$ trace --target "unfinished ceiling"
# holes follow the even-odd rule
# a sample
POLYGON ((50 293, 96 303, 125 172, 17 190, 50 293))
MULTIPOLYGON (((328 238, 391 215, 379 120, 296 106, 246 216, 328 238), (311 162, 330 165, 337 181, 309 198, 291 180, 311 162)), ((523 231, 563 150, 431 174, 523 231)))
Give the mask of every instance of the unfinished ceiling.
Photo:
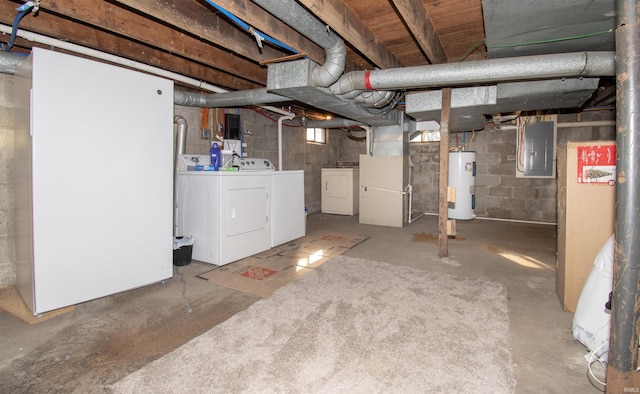
MULTIPOLYGON (((383 70, 519 56, 582 51, 614 51, 615 0, 569 0, 565 1, 485 0, 298 0, 322 25, 339 36, 346 45, 345 73, 363 70, 383 70)), ((325 61, 325 50, 250 0, 112 0, 108 1, 80 0, 53 1, 41 0, 38 13, 27 13, 19 23, 20 29, 146 64, 229 91, 262 89, 268 86, 267 66, 304 58, 322 65, 325 61)), ((577 99, 562 101, 563 106, 581 107, 585 102, 598 103, 607 98, 597 95, 612 92, 603 81, 592 98, 594 82, 590 81, 585 85, 576 86, 580 94, 566 94, 577 99)), ((0 0, 0 21, 4 34, 0 41, 7 42, 21 1, 0 0)), ((521 97, 512 102, 527 102, 526 110, 551 110, 563 108, 557 100, 549 100, 537 89, 540 108, 521 97)), ((27 53, 32 46, 57 47, 25 39, 19 34, 11 51, 27 53)), ((401 88, 403 93, 424 92, 435 87, 401 88)), ((194 90, 198 88, 177 80, 179 89, 194 90)), ((493 111, 502 111, 495 103, 481 103, 493 111)), ((481 84, 471 80, 466 85, 473 87, 481 84)), ((550 94, 558 95, 556 85, 550 94)), ((394 104, 402 106, 402 100, 395 100, 394 104)), ((281 104, 296 106, 294 101, 281 104)), ((337 114, 348 118, 350 113, 337 114)))

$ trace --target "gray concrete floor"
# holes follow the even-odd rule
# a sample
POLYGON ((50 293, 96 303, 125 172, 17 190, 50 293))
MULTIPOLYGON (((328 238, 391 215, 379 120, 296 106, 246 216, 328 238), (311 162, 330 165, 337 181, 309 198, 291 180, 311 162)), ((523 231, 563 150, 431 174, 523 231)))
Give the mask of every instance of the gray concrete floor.
MULTIPOLYGON (((174 349, 259 300, 256 296, 212 284, 195 276, 211 269, 210 265, 195 261, 187 266, 174 268, 174 276, 171 280, 77 305, 74 311, 34 325, 28 325, 0 311, 0 391, 8 393, 33 393, 56 392, 71 393, 108 392, 105 387, 174 349), (189 305, 193 313, 186 313, 189 305)), ((571 337, 572 314, 563 311, 555 289, 556 226, 479 220, 457 222, 457 239, 449 239, 449 258, 438 259, 437 217, 423 216, 402 228, 359 225, 357 216, 314 214, 308 217, 308 232, 321 229, 369 236, 367 240, 348 251, 347 255, 428 270, 500 282, 507 288, 512 352, 517 382, 516 393, 598 393, 603 388, 589 377, 585 359, 586 349, 571 337)), ((603 369, 595 366, 596 375, 602 379, 603 369)))

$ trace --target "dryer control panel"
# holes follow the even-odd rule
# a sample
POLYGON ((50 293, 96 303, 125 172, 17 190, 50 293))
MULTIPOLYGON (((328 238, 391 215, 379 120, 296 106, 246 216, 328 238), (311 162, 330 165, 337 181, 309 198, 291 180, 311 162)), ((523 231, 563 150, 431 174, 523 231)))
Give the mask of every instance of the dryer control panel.
POLYGON ((240 163, 239 171, 274 171, 274 166, 269 160, 260 158, 241 158, 240 163))

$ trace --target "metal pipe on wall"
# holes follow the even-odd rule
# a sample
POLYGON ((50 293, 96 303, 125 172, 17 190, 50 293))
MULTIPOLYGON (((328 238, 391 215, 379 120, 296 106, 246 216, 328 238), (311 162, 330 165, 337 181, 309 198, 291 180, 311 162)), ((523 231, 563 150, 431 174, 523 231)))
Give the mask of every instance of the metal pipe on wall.
POLYGON ((174 119, 174 123, 177 124, 176 137, 175 135, 174 158, 173 196, 174 196, 173 201, 173 232, 174 238, 177 234, 178 214, 177 215, 178 209, 177 205, 178 201, 178 191, 176 182, 177 180, 177 169, 180 156, 185 153, 186 141, 188 125, 186 119, 178 114, 174 119))
POLYGON ((640 302, 638 294, 638 286, 640 278, 640 174, 639 170, 640 152, 640 116, 637 110, 640 106, 638 91, 640 84, 640 55, 637 50, 640 46, 640 11, 636 0, 617 0, 616 55, 616 91, 617 147, 616 218, 615 227, 616 243, 615 247, 610 342, 607 373, 607 394, 638 390, 638 337, 637 326, 640 316, 640 302))

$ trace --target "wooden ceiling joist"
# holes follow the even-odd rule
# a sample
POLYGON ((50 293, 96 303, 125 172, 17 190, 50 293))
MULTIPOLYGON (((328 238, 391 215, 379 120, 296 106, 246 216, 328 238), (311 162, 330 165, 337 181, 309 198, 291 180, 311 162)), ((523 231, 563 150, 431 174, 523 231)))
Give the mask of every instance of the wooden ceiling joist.
POLYGON ((448 60, 434 27, 423 5, 422 0, 392 0, 394 5, 400 14, 422 50, 432 64, 446 63, 448 60))

